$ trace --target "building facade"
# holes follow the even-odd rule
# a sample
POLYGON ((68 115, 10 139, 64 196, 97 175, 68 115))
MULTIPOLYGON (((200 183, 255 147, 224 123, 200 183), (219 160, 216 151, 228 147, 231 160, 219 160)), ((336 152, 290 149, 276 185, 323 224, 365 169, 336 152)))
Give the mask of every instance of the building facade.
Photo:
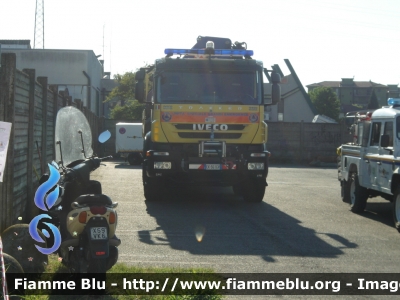
POLYGON ((98 116, 103 116, 108 113, 103 104, 104 96, 108 92, 107 89, 111 86, 109 73, 105 73, 103 68, 104 62, 91 50, 39 49, 31 49, 29 41, 0 40, 1 48, 1 52, 6 53, 12 52, 16 54, 17 69, 21 70, 26 69, 35 69, 37 77, 42 76, 48 78, 48 84, 58 86, 59 92, 64 93, 72 97, 73 100, 79 99, 88 108, 98 116))
MULTIPOLYGON (((389 95, 388 90, 388 86, 370 81, 356 81, 352 78, 342 78, 342 81, 325 81, 308 85, 307 86, 309 92, 319 87, 328 87, 333 89, 337 96, 341 104, 341 110, 342 116, 348 112, 367 108, 373 91, 375 92, 380 107, 381 106, 387 105, 387 100, 389 95)), ((397 86, 393 85, 393 92, 397 86)), ((397 96, 398 94, 398 87, 397 89, 397 96)))
MULTIPOLYGON (((264 118, 266 122, 312 122, 313 118, 318 114, 308 95, 305 90, 289 60, 285 58, 285 62, 291 74, 285 76, 278 65, 273 65, 272 69, 281 75, 281 81, 280 85, 281 89, 281 99, 279 103, 275 105, 265 106, 264 118)), ((271 99, 271 91, 272 83, 264 83, 264 99, 271 99)))

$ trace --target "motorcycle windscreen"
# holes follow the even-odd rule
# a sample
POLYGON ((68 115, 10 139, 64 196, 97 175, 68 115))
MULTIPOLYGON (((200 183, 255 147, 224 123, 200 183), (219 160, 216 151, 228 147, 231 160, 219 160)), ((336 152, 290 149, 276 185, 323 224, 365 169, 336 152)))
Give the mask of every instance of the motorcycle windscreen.
POLYGON ((74 107, 68 106, 59 110, 57 114, 55 131, 56 153, 56 161, 58 162, 63 161, 64 166, 65 166, 76 160, 85 159, 82 147, 84 147, 86 157, 89 157, 93 155, 92 144, 92 135, 90 126, 86 118, 82 112, 74 107), (57 144, 58 141, 61 142, 62 159, 60 153, 60 145, 57 144), (83 145, 82 142, 81 135, 78 131, 82 131, 83 145))

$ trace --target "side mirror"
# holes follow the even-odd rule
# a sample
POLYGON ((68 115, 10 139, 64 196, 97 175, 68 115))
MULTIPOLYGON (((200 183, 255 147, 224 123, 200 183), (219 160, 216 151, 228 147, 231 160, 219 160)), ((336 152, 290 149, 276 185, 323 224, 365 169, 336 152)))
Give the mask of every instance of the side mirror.
POLYGON ((145 76, 145 71, 142 67, 142 69, 138 70, 135 75, 136 84, 135 85, 135 98, 141 103, 143 103, 145 99, 145 82, 144 84, 145 76))
POLYGON ((143 69, 141 69, 135 73, 135 80, 138 81, 143 81, 145 78, 145 70, 143 69))
POLYGON ((103 132, 99 135, 98 140, 101 143, 105 143, 111 136, 111 134, 109 130, 107 130, 103 132))
MULTIPOLYGON (((271 83, 272 83, 271 90, 271 101, 272 102, 268 103, 263 102, 267 105, 274 105, 278 103, 281 99, 281 89, 279 84, 281 80, 281 78, 280 74, 274 71, 272 71, 270 76, 267 76, 271 83)), ((268 75, 266 70, 265 68, 265 74, 268 75)))
POLYGON ((381 134, 380 142, 380 146, 383 148, 385 148, 389 146, 389 135, 387 134, 383 134, 382 136, 381 134))
POLYGON ((144 81, 138 81, 135 85, 135 98, 141 103, 143 103, 145 99, 145 86, 144 81))
POLYGON ((281 89, 279 84, 273 83, 272 86, 271 93, 271 97, 272 105, 274 105, 278 103, 281 99, 281 89))
POLYGON ((281 80, 281 78, 280 74, 274 71, 272 71, 271 76, 272 85, 271 96, 272 104, 276 104, 280 101, 281 97, 281 89, 279 84, 281 80))

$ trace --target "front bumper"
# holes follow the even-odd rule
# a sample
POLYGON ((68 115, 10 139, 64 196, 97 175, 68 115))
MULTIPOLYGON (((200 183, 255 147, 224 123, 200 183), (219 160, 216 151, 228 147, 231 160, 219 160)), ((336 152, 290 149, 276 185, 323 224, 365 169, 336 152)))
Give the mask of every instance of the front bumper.
POLYGON ((147 176, 152 178, 156 177, 178 183, 185 183, 228 186, 238 183, 247 179, 252 179, 264 181, 268 173, 268 152, 265 152, 265 157, 246 157, 240 158, 228 157, 224 158, 218 157, 188 157, 188 158, 173 156, 161 156, 151 155, 147 156, 143 162, 143 169, 147 176), (169 169, 158 169, 154 167, 163 165, 169 169), (258 168, 249 169, 249 164, 255 164, 258 168), (260 168, 261 164, 264 168, 260 168))

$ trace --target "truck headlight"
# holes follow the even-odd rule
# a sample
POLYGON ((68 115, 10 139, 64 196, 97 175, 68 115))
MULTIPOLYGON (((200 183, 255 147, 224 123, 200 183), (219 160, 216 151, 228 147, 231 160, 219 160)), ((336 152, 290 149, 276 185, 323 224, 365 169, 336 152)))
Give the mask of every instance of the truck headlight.
POLYGON ((248 163, 248 170, 264 170, 264 163, 248 163))
POLYGON ((171 169, 171 162, 154 162, 154 169, 171 169))

